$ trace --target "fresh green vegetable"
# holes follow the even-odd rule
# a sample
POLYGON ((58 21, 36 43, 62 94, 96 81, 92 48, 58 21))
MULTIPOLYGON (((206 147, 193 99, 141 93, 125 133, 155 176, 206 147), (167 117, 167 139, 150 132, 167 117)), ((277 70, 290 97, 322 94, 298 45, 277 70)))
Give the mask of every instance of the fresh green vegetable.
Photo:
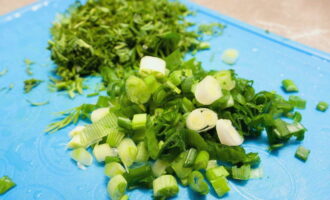
POLYGON ((221 57, 223 62, 229 65, 234 65, 236 63, 239 56, 239 54, 238 50, 234 49, 226 49, 223 53, 221 57))
POLYGON ((141 141, 137 146, 137 151, 136 162, 144 162, 148 161, 149 157, 149 153, 147 149, 146 144, 144 141, 141 141))
POLYGON ((233 166, 231 169, 232 173, 232 177, 233 179, 244 180, 248 180, 250 178, 251 174, 251 169, 250 165, 242 165, 241 167, 233 166))
POLYGON ((113 156, 117 156, 117 152, 113 149, 110 148, 109 144, 105 143, 106 144, 98 144, 94 146, 93 150, 93 154, 96 159, 98 162, 102 162, 106 160, 104 159, 109 156, 111 157, 113 156))
POLYGON ((209 187, 205 180, 203 174, 198 171, 194 171, 189 175, 188 179, 188 183, 190 188, 194 191, 203 195, 205 195, 209 193, 209 187))
POLYGON ((76 161, 77 161, 78 165, 80 164, 84 166, 89 166, 91 165, 93 161, 93 157, 91 155, 86 149, 82 148, 78 148, 74 150, 73 150, 71 154, 71 158, 76 161))
POLYGON ((152 188, 152 182, 154 179, 153 173, 150 164, 146 163, 143 164, 138 166, 139 167, 130 168, 129 171, 123 174, 128 183, 129 188, 142 187, 152 188))
POLYGON ((328 103, 323 101, 322 101, 318 103, 316 107, 317 110, 324 112, 328 109, 328 103))
POLYGON ((24 91, 25 93, 29 93, 32 89, 38 86, 42 81, 37 79, 27 79, 29 80, 25 80, 24 83, 24 91))
POLYGON ((208 165, 209 159, 209 153, 207 151, 201 150, 203 151, 199 151, 197 155, 194 163, 193 168, 196 170, 206 169, 208 165))
POLYGON ((127 182, 123 176, 119 174, 111 178, 107 186, 107 189, 108 193, 112 200, 120 200, 124 195, 126 191, 127 186, 127 182))
POLYGON ((192 148, 190 149, 189 149, 184 162, 183 167, 192 167, 195 161, 197 154, 197 150, 193 148, 192 148))
POLYGON ((153 187, 154 195, 155 197, 159 197, 166 198, 174 196, 178 193, 179 190, 178 185, 175 179, 172 175, 164 175, 159 177, 153 181, 153 187))
POLYGON ((167 166, 168 168, 169 166, 171 164, 166 161, 158 159, 159 160, 156 160, 152 167, 153 174, 157 177, 161 176, 161 175, 165 174, 167 166))
POLYGON ((143 113, 145 114, 136 114, 133 116, 132 125, 133 130, 137 130, 142 129, 146 127, 147 118, 147 114, 143 113))
POLYGON ((207 176, 208 180, 214 180, 219 177, 227 177, 229 174, 227 170, 226 171, 225 167, 221 166, 216 166, 218 167, 212 167, 214 168, 207 169, 206 174, 206 178, 207 176))
MULTIPOLYGON (((57 64, 56 73, 60 78, 56 82, 57 89, 65 89, 71 91, 79 91, 82 87, 82 77, 96 73, 100 73, 107 85, 108 81, 106 71, 114 71, 121 76, 126 76, 123 72, 127 69, 133 69, 144 55, 151 55, 159 57, 165 57, 175 50, 178 49, 183 52, 199 48, 198 34, 186 29, 193 24, 184 20, 184 16, 191 14, 184 5, 176 1, 158 0, 144 0, 140 1, 130 0, 125 0, 125 4, 121 0, 107 1, 96 1, 88 1, 83 6, 79 1, 70 7, 67 12, 57 18, 51 30, 52 36, 52 40, 48 42, 52 60, 57 64)), ((215 31, 219 29, 214 28, 215 31)))
POLYGON ((305 148, 306 147, 300 146, 299 146, 296 151, 295 156, 300 159, 304 161, 307 161, 308 157, 310 153, 310 150, 305 148))
POLYGON ((49 104, 49 101, 39 102, 32 102, 31 100, 27 99, 25 100, 32 106, 40 106, 44 105, 49 104))
POLYGON ((305 100, 298 96, 291 95, 289 98, 289 102, 295 107, 301 109, 305 109, 306 105, 306 100, 305 100))
POLYGON ((286 79, 282 81, 282 85, 283 89, 287 92, 297 92, 299 91, 298 88, 293 81, 289 79, 286 79))
POLYGON ((227 179, 224 177, 219 177, 215 179, 210 181, 212 186, 219 197, 222 197, 223 196, 230 191, 230 187, 229 187, 227 179))
POLYGON ((0 77, 4 75, 9 71, 7 70, 9 69, 5 68, 1 71, 0 72, 0 77))
POLYGON ((12 188, 16 186, 16 184, 7 176, 2 176, 4 177, 0 178, 0 195, 4 194, 5 193, 11 189, 12 188))
POLYGON ((105 175, 109 177, 113 177, 119 174, 121 174, 125 173, 125 169, 124 168, 120 163, 116 162, 110 162, 105 165, 104 171, 105 175))
POLYGON ((123 163, 126 168, 127 168, 132 165, 135 160, 136 160, 136 155, 137 157, 138 150, 134 142, 134 141, 129 138, 124 138, 120 143, 118 147, 118 152, 119 156, 123 163))

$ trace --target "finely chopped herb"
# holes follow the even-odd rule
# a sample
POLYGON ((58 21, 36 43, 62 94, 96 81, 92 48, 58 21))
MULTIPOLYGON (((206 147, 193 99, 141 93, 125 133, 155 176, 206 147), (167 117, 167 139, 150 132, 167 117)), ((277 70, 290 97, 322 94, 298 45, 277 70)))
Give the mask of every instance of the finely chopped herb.
POLYGON ((33 78, 34 79, 29 79, 24 81, 24 91, 25 93, 29 93, 32 89, 38 86, 42 81, 42 80, 35 79, 33 78))
POLYGON ((4 194, 5 193, 11 189, 12 188, 16 186, 16 184, 7 176, 2 176, 4 177, 0 178, 0 195, 4 194))
MULTIPOLYGON (((198 41, 199 34, 186 29, 194 24, 186 21, 184 17, 192 13, 184 5, 176 1, 160 0, 142 0, 138 1, 134 0, 116 0, 108 1, 102 0, 88 1, 83 5, 77 2, 68 9, 66 13, 59 16, 51 29, 52 38, 49 42, 48 48, 51 52, 51 58, 57 65, 55 70, 59 78, 55 81, 55 85, 58 90, 66 90, 70 91, 70 96, 74 96, 74 92, 81 93, 82 83, 82 78, 89 75, 96 74, 101 74, 105 83, 108 84, 113 78, 106 75, 109 70, 115 71, 117 77, 122 78, 126 76, 127 69, 136 69, 140 60, 144 55, 150 55, 164 58, 178 48, 182 52, 187 52, 192 50, 209 48, 198 41)), ((200 27, 200 32, 215 33, 221 33, 224 26, 218 23, 205 27, 200 27)))

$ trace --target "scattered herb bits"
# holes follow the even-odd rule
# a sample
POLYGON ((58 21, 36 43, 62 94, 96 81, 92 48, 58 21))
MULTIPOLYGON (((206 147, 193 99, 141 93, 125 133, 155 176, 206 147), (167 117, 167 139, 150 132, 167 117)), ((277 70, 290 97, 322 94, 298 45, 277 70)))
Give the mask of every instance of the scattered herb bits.
POLYGON ((221 57, 223 62, 229 65, 234 65, 236 63, 239 56, 239 54, 238 50, 234 49, 228 49, 224 51, 221 57))
POLYGON ((295 156, 301 160, 306 161, 307 161, 308 157, 310 153, 310 150, 305 148, 306 147, 300 146, 299 146, 296 151, 295 156))
POLYGON ((305 100, 298 96, 290 95, 289 100, 290 103, 295 107, 299 109, 305 109, 306 105, 306 100, 305 100))
POLYGON ((32 89, 38 86, 42 81, 43 80, 33 79, 27 79, 29 80, 25 80, 24 83, 24 91, 25 93, 29 93, 32 89))
POLYGON ((290 92, 288 93, 293 92, 298 92, 299 90, 298 88, 293 81, 289 79, 286 79, 282 81, 282 88, 283 88, 285 92, 290 92))
POLYGON ((8 176, 2 176, 4 177, 0 178, 0 195, 4 194, 5 193, 16 185, 8 176))
POLYGON ((317 110, 324 112, 328 109, 328 103, 323 101, 322 101, 318 103, 316 107, 317 110))

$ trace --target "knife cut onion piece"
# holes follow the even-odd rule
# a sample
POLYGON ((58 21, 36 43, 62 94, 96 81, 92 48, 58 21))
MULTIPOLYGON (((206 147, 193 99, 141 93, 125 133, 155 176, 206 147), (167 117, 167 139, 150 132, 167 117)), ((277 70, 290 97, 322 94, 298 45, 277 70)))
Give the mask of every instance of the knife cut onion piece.
POLYGON ((194 92, 196 100, 200 103, 204 105, 209 105, 211 104, 223 96, 219 82, 213 77, 211 76, 206 76, 205 78, 196 85, 195 92, 194 92))
POLYGON ((218 119, 217 114, 213 111, 207 108, 199 108, 194 110, 190 113, 189 114, 186 120, 186 125, 188 129, 194 130, 199 132, 206 131, 214 127, 215 127, 216 123, 218 119))
POLYGON ((141 59, 140 64, 140 73, 147 73, 147 74, 151 72, 155 72, 159 74, 160 75, 164 76, 166 73, 166 63, 163 59, 156 57, 149 56, 145 56, 141 59))
POLYGON ((103 107, 105 108, 99 108, 95 110, 91 113, 91 121, 94 123, 98 121, 108 114, 109 112, 109 108, 107 107, 103 107))
POLYGON ((237 146, 242 144, 244 140, 244 139, 233 126, 231 121, 226 119, 219 119, 216 124, 216 129, 220 142, 225 145, 232 146, 237 146))

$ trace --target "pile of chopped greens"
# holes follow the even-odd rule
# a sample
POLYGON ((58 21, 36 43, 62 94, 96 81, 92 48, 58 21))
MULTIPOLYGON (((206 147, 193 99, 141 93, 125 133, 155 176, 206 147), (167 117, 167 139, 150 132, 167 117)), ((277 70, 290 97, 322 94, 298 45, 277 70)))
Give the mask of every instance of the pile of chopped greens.
MULTIPOLYGON (((182 52, 199 49, 208 48, 207 44, 198 42, 199 34, 207 31, 207 33, 220 33, 224 26, 217 23, 211 25, 203 28, 197 32, 186 30, 194 24, 185 21, 184 17, 192 13, 184 5, 176 1, 160 0, 113 0, 109 1, 103 0, 90 0, 84 5, 77 1, 65 14, 59 16, 51 29, 52 38, 49 42, 49 49, 51 52, 51 58, 57 65, 56 69, 57 79, 53 80, 55 87, 59 90, 68 90, 71 97, 73 97, 75 92, 82 93, 83 83, 82 78, 86 76, 102 73, 107 73, 108 70, 115 70, 118 77, 121 78, 126 71, 137 67, 140 59, 145 55, 161 57, 166 57, 175 50, 178 49, 182 52)), ((106 85, 109 80, 104 80, 106 85)))
POLYGON ((92 149, 93 156, 98 162, 105 163, 105 175, 110 177, 107 189, 111 199, 126 199, 125 190, 139 187, 153 188, 155 198, 167 198, 178 194, 177 179, 183 185, 202 195, 208 194, 211 186, 220 198, 230 190, 227 179, 246 180, 262 176, 258 165, 260 159, 257 153, 247 153, 241 145, 246 138, 254 139, 260 137, 263 131, 267 133, 270 149, 280 148, 292 137, 298 140, 303 140, 306 129, 301 123, 301 114, 293 109, 298 105, 296 101, 290 101, 275 93, 265 91, 255 92, 251 81, 238 77, 232 70, 212 71, 205 71, 195 59, 183 61, 180 51, 175 51, 163 60, 148 56, 143 58, 139 70, 129 71, 124 79, 119 77, 114 70, 107 72, 111 80, 108 89, 108 96, 100 96, 96 104, 85 104, 68 112, 68 116, 61 122, 66 123, 71 120, 77 121, 80 116, 90 119, 92 123, 85 126, 78 126, 70 132, 71 141, 67 145, 73 149, 71 157, 77 161, 79 167, 84 168, 92 164, 94 158, 87 149, 92 149), (290 123, 282 118, 292 118, 290 123))
MULTIPOLYGON (((221 34, 224 26, 217 23, 201 26, 195 31, 187 31, 193 24, 185 21, 184 17, 192 13, 183 5, 175 1, 161 0, 88 0, 86 4, 76 3, 64 14, 59 16, 51 29, 52 39, 48 44, 52 59, 56 65, 56 77, 51 79, 56 90, 67 90, 70 97, 74 97, 76 92, 82 93, 84 77, 92 75, 101 75, 104 86, 100 87, 107 91, 107 96, 99 96, 97 104, 85 104, 58 114, 65 116, 62 120, 51 124, 45 132, 54 132, 81 119, 88 119, 92 122, 88 125, 75 127, 69 134, 71 139, 67 146, 72 149, 71 156, 83 170, 95 160, 104 164, 104 172, 110 179, 106 188, 111 199, 127 200, 126 190, 143 187, 153 189, 154 198, 165 199, 176 195, 179 190, 177 181, 199 194, 207 195, 212 187, 220 198, 231 190, 227 179, 244 180, 262 177, 262 169, 258 167, 260 160, 258 153, 246 152, 241 145, 246 139, 256 139, 266 132, 270 150, 281 148, 292 138, 303 140, 306 129, 301 123, 302 115, 294 109, 305 109, 306 101, 297 96, 290 96, 289 101, 276 93, 266 91, 256 92, 253 87, 253 81, 238 77, 233 70, 205 71, 195 59, 186 60, 182 59, 187 52, 195 53, 199 50, 209 48, 209 44, 199 40, 202 34, 209 35, 221 34)), ((227 49, 222 56, 223 63, 234 65, 240 53, 234 49, 227 49)), ((282 85, 285 92, 298 92, 298 87, 290 80, 283 80, 282 85)), ((310 151, 302 147, 296 151, 296 157, 306 161, 310 151)), ((323 101, 316 108, 324 112, 328 105, 323 101)), ((36 86, 37 82, 26 82, 26 88, 30 89, 36 86)), ((99 95, 99 91, 95 90, 90 96, 99 95)))

